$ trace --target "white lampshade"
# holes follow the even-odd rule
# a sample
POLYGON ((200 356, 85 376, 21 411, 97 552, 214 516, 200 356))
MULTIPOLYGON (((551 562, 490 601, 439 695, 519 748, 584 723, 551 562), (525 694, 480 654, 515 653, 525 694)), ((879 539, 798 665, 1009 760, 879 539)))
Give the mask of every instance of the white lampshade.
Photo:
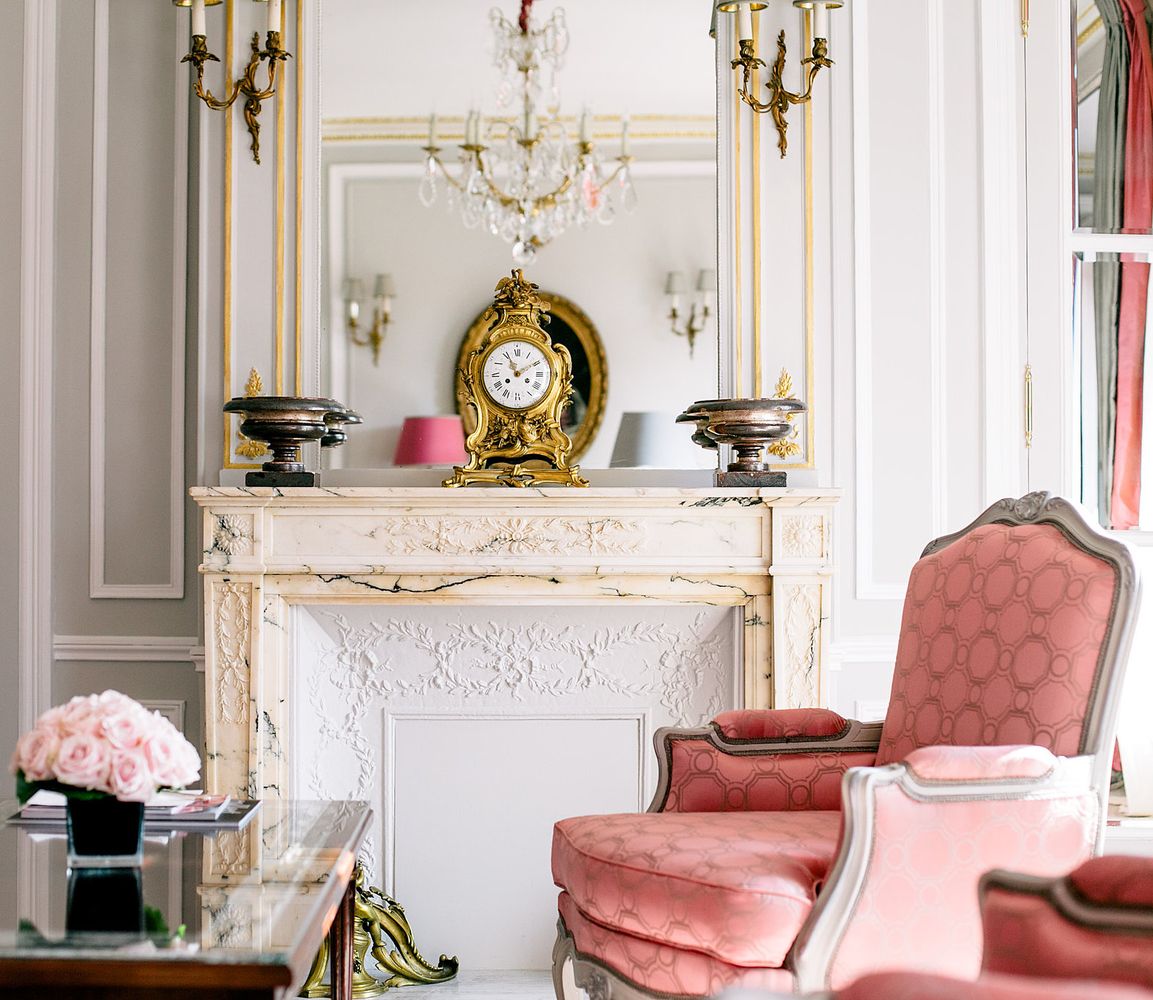
POLYGON ((677 414, 670 412, 648 411, 623 412, 610 463, 611 468, 649 468, 668 469, 711 468, 715 463, 715 454, 698 447, 691 439, 693 425, 675 423, 677 414))

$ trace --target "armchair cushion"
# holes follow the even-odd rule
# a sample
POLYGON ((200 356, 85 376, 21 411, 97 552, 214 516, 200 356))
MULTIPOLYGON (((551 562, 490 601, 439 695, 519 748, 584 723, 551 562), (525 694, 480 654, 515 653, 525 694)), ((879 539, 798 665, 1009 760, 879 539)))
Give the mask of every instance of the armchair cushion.
POLYGON ((830 710, 815 708, 760 710, 751 709, 730 711, 719 714, 713 721, 715 725, 728 740, 807 739, 838 736, 846 730, 848 723, 842 716, 830 710))
POLYGON ((624 814, 571 818, 555 824, 552 856, 554 880, 587 918, 610 929, 653 942, 699 952, 731 965, 780 967, 813 903, 818 887, 828 870, 838 842, 840 815, 836 810, 776 813, 694 813, 624 814))
POLYGON ((635 983, 641 983, 665 995, 711 997, 734 983, 760 990, 792 992, 793 978, 791 971, 781 968, 746 968, 730 965, 708 955, 640 938, 607 928, 588 919, 577 907, 568 893, 561 892, 558 903, 560 916, 580 952, 619 972, 623 977, 635 983))
POLYGON ((1057 760, 1046 748, 1030 745, 969 747, 939 746, 916 749, 907 756, 905 763, 914 777, 922 781, 938 783, 953 782, 992 782, 1035 779, 1043 777, 1053 771, 1057 760))

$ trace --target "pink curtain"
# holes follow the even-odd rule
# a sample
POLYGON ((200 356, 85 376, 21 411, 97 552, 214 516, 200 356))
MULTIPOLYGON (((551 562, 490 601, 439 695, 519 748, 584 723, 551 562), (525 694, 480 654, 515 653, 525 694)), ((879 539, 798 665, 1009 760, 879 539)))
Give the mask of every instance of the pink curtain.
MULTIPOLYGON (((1118 339, 1116 436, 1112 490, 1112 519, 1114 528, 1129 528, 1137 526, 1140 506, 1143 378, 1145 329, 1149 284, 1149 264, 1123 259, 1118 339)), ((1146 0, 1122 0, 1122 12, 1131 55, 1125 143, 1123 227, 1130 230, 1149 230, 1153 225, 1153 56, 1146 17, 1146 0)))

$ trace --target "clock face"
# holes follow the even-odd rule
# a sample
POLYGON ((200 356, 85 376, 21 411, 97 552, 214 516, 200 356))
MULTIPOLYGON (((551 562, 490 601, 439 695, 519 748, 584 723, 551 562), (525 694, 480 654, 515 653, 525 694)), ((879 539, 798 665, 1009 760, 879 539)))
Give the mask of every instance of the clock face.
POLYGON ((525 409, 539 402, 547 394, 551 381, 552 373, 548 361, 540 347, 530 342, 521 340, 505 340, 488 353, 483 365, 482 381, 485 392, 496 404, 509 409, 525 409))

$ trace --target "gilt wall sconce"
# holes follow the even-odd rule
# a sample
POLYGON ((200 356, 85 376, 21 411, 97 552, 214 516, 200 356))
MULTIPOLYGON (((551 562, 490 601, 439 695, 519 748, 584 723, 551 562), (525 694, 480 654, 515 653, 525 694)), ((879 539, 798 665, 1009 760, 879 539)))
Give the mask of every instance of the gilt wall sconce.
POLYGON ((350 338, 355 345, 372 347, 374 365, 378 364, 381 345, 391 319, 392 300, 396 295, 395 286, 391 274, 376 275, 374 286, 372 320, 371 326, 365 330, 360 321, 360 303, 364 295, 363 283, 358 279, 346 279, 344 289, 346 320, 350 338))
POLYGON ((778 133, 778 148, 783 159, 787 152, 787 114, 790 106, 804 104, 811 100, 814 82, 820 70, 833 66, 833 61, 828 56, 828 10, 842 7, 844 0, 793 0, 793 6, 803 10, 805 19, 811 19, 812 39, 811 53, 801 61, 803 89, 797 93, 786 90, 783 81, 787 52, 784 29, 777 37, 777 55, 769 74, 769 80, 765 85, 768 91, 768 100, 761 102, 753 93, 759 69, 767 66, 757 55, 753 34, 753 14, 768 7, 768 0, 717 0, 716 9, 720 12, 738 15, 739 56, 732 61, 733 69, 742 68, 742 81, 739 91, 742 100, 757 113, 770 113, 778 133))
POLYGON ((698 273, 694 291, 690 301, 687 316, 682 311, 682 298, 687 290, 687 284, 683 272, 668 272, 664 291, 670 301, 669 318, 674 335, 687 337, 691 358, 696 336, 704 330, 710 315, 710 300, 716 285, 716 273, 710 269, 702 269, 698 273))
POLYGON ((281 47, 281 31, 282 0, 254 0, 267 4, 267 30, 265 48, 260 49, 259 32, 254 32, 251 41, 251 55, 244 73, 228 90, 224 97, 217 97, 204 87, 204 67, 207 62, 219 62, 219 58, 208 50, 206 35, 206 6, 217 6, 223 0, 173 0, 174 6, 191 7, 191 49, 181 62, 191 62, 197 74, 193 85, 196 94, 212 110, 229 110, 240 97, 244 97, 243 113, 251 139, 251 152, 256 163, 260 164, 259 119, 263 102, 274 97, 276 90, 279 64, 289 58, 290 54, 281 47), (261 64, 264 60, 268 63, 266 84, 262 89, 255 80, 261 64))

